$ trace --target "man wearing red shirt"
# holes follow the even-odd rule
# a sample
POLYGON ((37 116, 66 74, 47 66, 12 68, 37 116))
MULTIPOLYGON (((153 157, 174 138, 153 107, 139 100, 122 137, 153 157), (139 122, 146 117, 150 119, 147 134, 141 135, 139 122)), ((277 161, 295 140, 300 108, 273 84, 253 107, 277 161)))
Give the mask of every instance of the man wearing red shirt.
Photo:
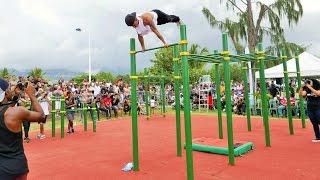
MULTIPOLYGON (((282 96, 282 97, 279 98, 280 105, 278 107, 278 112, 279 116, 283 117, 284 116, 283 111, 286 110, 287 102, 286 98, 282 96)), ((291 106, 294 106, 295 104, 295 99, 294 97, 290 97, 290 102, 291 106)))
POLYGON ((107 117, 111 118, 111 112, 112 100, 109 94, 108 95, 104 95, 101 100, 100 102, 101 104, 99 110, 103 111, 104 112, 105 112, 107 117))

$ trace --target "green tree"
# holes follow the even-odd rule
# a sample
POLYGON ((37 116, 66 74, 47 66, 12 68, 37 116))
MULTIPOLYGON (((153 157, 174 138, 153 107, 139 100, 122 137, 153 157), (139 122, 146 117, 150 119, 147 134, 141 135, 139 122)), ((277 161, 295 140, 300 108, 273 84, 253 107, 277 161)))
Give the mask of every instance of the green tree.
MULTIPOLYGON (((154 64, 153 65, 150 69, 150 74, 159 75, 164 74, 162 75, 168 76, 172 76, 173 72, 173 60, 172 62, 173 56, 173 52, 172 48, 164 48, 157 51, 156 52, 154 58, 150 61, 154 64)), ((201 76, 206 73, 205 68, 207 63, 192 61, 189 62, 190 82, 192 84, 198 81, 201 76)), ((201 48, 199 45, 195 44, 191 44, 190 48, 189 49, 190 54, 205 54, 209 51, 205 48, 201 48)))
POLYGON ((28 73, 28 76, 30 76, 34 78, 44 78, 45 74, 45 73, 41 68, 37 68, 37 67, 33 69, 28 73))
POLYGON ((130 75, 128 74, 119 74, 121 75, 117 75, 115 79, 117 80, 121 78, 122 79, 124 83, 129 84, 130 82, 130 75))
POLYGON ((98 81, 113 82, 115 81, 116 77, 110 72, 100 72, 94 75, 96 80, 98 81))
MULTIPOLYGON (((89 77, 88 73, 82 73, 72 78, 71 80, 75 82, 75 83, 81 85, 84 80, 89 78, 89 77)), ((94 79, 94 76, 91 78, 94 79)))
POLYGON ((14 76, 13 75, 11 72, 8 72, 10 71, 6 68, 2 68, 4 69, 0 70, 0 77, 5 79, 9 79, 14 76))
MULTIPOLYGON (((242 73, 242 68, 240 64, 236 63, 232 63, 230 68, 231 72, 231 80, 235 81, 236 82, 241 82, 243 80, 242 73)), ((210 71, 209 69, 208 75, 209 73, 211 77, 214 82, 215 77, 215 73, 216 69, 215 70, 215 65, 212 65, 210 71)), ((224 75, 224 70, 222 64, 220 64, 219 66, 220 76, 222 81, 224 78, 223 73, 224 75)))
POLYGON ((298 23, 303 14, 303 8, 299 0, 275 0, 272 4, 268 5, 259 0, 255 1, 251 0, 221 0, 220 3, 225 2, 228 10, 235 12, 237 16, 237 20, 232 20, 228 17, 223 21, 218 20, 211 12, 208 8, 204 7, 202 11, 211 26, 215 28, 218 28, 223 31, 228 31, 230 37, 238 53, 242 48, 238 47, 241 43, 241 40, 245 40, 248 44, 250 52, 254 53, 257 44, 262 41, 265 37, 269 37, 272 46, 276 48, 276 49, 285 48, 290 56, 297 49, 298 45, 292 46, 293 43, 287 42, 284 35, 284 31, 280 20, 286 20, 290 26, 298 23), (259 12, 254 13, 253 4, 255 4, 259 12), (255 13, 257 16, 253 17, 255 13))

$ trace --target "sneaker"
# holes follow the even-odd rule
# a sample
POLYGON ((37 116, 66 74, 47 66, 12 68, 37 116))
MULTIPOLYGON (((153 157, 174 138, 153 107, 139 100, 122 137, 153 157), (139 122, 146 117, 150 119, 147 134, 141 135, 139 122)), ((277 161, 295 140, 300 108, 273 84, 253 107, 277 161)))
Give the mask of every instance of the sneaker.
POLYGON ((313 139, 312 142, 315 143, 320 143, 320 139, 313 139))
POLYGON ((24 140, 27 144, 28 143, 30 142, 30 138, 26 137, 25 136, 24 140))
POLYGON ((73 133, 69 130, 66 132, 69 134, 73 133))
POLYGON ((39 132, 36 137, 37 139, 41 139, 41 134, 39 132))
POLYGON ((73 134, 75 132, 73 128, 72 127, 71 131, 73 134))

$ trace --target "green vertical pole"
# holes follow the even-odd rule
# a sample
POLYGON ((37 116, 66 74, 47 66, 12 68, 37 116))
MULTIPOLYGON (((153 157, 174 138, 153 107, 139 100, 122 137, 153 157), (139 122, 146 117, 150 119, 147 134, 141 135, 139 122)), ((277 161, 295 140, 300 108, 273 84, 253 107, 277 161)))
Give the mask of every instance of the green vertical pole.
POLYGON ((84 122, 84 131, 87 131, 87 124, 88 112, 88 108, 87 104, 83 104, 83 108, 84 122))
MULTIPOLYGON (((186 151, 187 171, 187 176, 188 180, 193 180, 194 178, 193 165, 192 142, 192 135, 190 107, 190 93, 189 84, 190 86, 189 79, 189 70, 188 57, 187 43, 182 43, 181 48, 181 54, 180 52, 182 63, 182 69, 183 89, 184 110, 185 130, 186 151)), ((187 40, 186 29, 186 25, 181 25, 180 28, 180 36, 181 42, 186 42, 187 40)))
POLYGON ((51 102, 51 116, 52 130, 51 128, 52 132, 52 137, 55 137, 55 125, 56 111, 57 113, 56 108, 56 101, 55 97, 52 97, 51 102))
POLYGON ((150 111, 149 96, 150 87, 148 86, 150 85, 148 81, 149 81, 149 74, 147 68, 144 68, 144 87, 145 85, 144 92, 145 102, 146 110, 147 120, 149 120, 150 116, 150 111))
POLYGON ((93 108, 92 109, 93 114, 92 118, 93 128, 93 132, 96 132, 96 128, 97 116, 97 110, 95 107, 93 108))
POLYGON ((179 57, 178 59, 179 55, 178 46, 174 46, 173 49, 173 53, 174 71, 174 83, 175 101, 175 106, 176 124, 176 133, 177 151, 177 156, 181 157, 182 156, 181 139, 181 132, 180 113, 180 81, 181 77, 179 71, 179 63, 178 65, 179 57))
MULTIPOLYGON (((217 62, 215 65, 214 63, 215 69, 215 76, 216 92, 216 96, 218 115, 218 123, 219 139, 223 139, 223 129, 222 112, 221 95, 220 89, 221 81, 219 66, 219 65, 217 62)), ((216 50, 213 52, 216 54, 219 52, 216 50)))
POLYGON ((265 67, 264 63, 265 57, 261 42, 258 45, 258 49, 257 56, 258 54, 257 60, 259 64, 260 85, 261 89, 262 111, 265 134, 265 143, 267 147, 271 147, 270 136, 269 119, 268 115, 269 115, 268 105, 267 98, 267 92, 265 80, 265 71, 264 73, 265 67))
MULTIPOLYGON (((305 115, 304 98, 300 95, 299 94, 299 98, 300 114, 302 122, 302 128, 305 128, 306 126, 305 119, 305 115)), ((299 90, 301 87, 301 77, 300 66, 299 59, 299 55, 296 51, 295 55, 296 69, 297 74, 298 88, 299 90)))
POLYGON ((135 40, 136 39, 132 38, 130 40, 130 56, 131 76, 131 102, 132 110, 131 108, 132 116, 132 137, 133 157, 133 165, 134 165, 133 169, 134 171, 138 171, 139 169, 139 159, 138 140, 138 123, 137 118, 138 120, 137 111, 137 91, 136 86, 137 88, 137 82, 138 78, 136 74, 136 63, 135 44, 135 40))
POLYGON ((166 106, 165 101, 166 103, 165 98, 166 100, 165 95, 165 82, 163 70, 162 69, 161 76, 161 93, 162 109, 162 114, 164 118, 165 116, 166 111, 165 108, 165 104, 166 106))
POLYGON ((224 77, 225 88, 226 100, 226 106, 227 124, 228 144, 228 154, 229 162, 230 166, 235 164, 234 151, 233 132, 233 126, 231 98, 231 82, 230 61, 229 53, 228 48, 228 37, 226 33, 223 33, 222 37, 223 49, 223 54, 222 52, 223 57, 224 77))
POLYGON ((244 88, 244 94, 246 110, 247 122, 247 127, 248 131, 249 131, 253 130, 251 128, 251 114, 249 98, 249 92, 248 81, 248 77, 247 70, 248 70, 247 66, 245 62, 242 62, 243 72, 244 88))
POLYGON ((61 112, 60 110, 61 116, 61 138, 64 138, 64 123, 66 111, 65 106, 65 100, 63 96, 61 98, 61 112))
POLYGON ((294 133, 293 125, 292 112, 290 97, 289 84, 289 80, 287 67, 287 63, 288 57, 287 59, 286 53, 284 49, 282 49, 281 57, 283 65, 283 69, 285 85, 286 96, 287 104, 287 114, 289 125, 289 131, 290 135, 293 135, 294 133))

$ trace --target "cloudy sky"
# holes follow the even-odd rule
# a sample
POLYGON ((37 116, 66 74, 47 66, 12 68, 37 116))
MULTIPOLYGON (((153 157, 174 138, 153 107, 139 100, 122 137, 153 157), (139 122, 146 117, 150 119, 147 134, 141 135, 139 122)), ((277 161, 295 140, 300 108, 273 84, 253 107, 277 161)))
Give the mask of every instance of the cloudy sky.
MULTIPOLYGON (((39 67, 46 69, 62 68, 78 72, 86 71, 88 56, 88 32, 91 31, 92 47, 92 65, 94 71, 105 70, 116 72, 129 72, 129 62, 128 53, 130 37, 136 37, 134 29, 127 27, 124 22, 125 15, 133 11, 142 12, 158 8, 170 14, 178 14, 187 26, 189 42, 198 44, 211 50, 216 49, 221 49, 221 32, 211 29, 201 12, 202 7, 206 6, 217 16, 222 18, 233 15, 226 12, 226 8, 219 4, 220 0, 159 0, 155 1, 147 0, 65 0, 0 0, 2 2, 0 8, 0 57, 1 67, 15 68, 19 70, 39 67), (82 32, 74 31, 78 27, 83 28, 82 32)), ((320 1, 310 0, 301 0, 304 7, 304 16, 298 25, 291 28, 286 28, 286 35, 289 41, 311 46, 309 52, 320 56, 320 24, 316 23, 320 18, 320 1)), ((179 30, 174 23, 159 27, 168 43, 173 43, 179 41, 179 30)), ((152 52, 137 56, 139 69, 149 66, 152 52)), ((160 41, 152 34, 145 37, 146 47, 160 46, 160 41)))

